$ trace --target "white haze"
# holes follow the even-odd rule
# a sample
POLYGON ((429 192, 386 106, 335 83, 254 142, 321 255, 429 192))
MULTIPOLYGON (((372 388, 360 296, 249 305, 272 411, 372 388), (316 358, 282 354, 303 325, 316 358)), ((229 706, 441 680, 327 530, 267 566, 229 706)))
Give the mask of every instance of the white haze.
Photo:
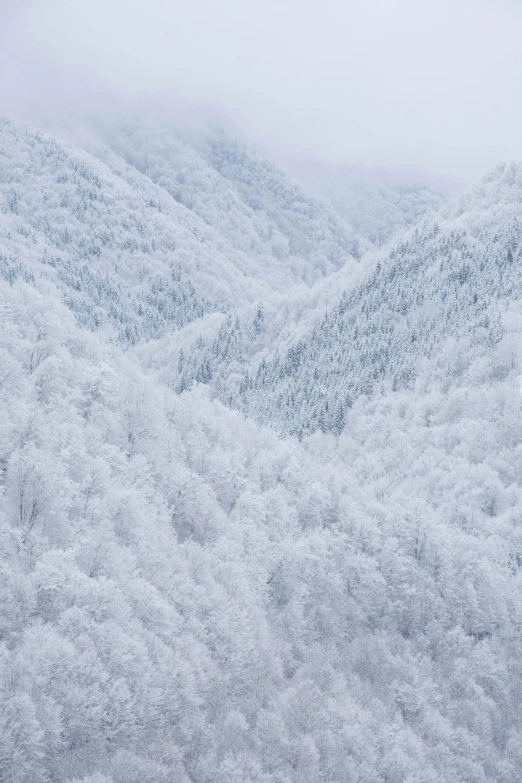
POLYGON ((36 0, 25 2, 2 0, 0 15, 0 98, 3 110, 20 117, 29 110, 139 102, 163 110, 189 102, 194 111, 220 113, 239 125, 249 137, 266 146, 280 162, 313 159, 366 166, 385 166, 404 171, 427 171, 433 176, 469 181, 499 161, 522 158, 522 113, 519 96, 522 79, 522 3, 508 0, 442 0, 436 3, 411 0, 322 0, 238 0, 181 2, 130 0, 36 0))

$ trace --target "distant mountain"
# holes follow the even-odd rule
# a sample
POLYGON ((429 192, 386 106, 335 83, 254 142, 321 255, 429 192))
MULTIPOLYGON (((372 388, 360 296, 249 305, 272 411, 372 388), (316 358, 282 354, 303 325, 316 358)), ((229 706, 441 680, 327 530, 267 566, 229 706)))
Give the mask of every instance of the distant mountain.
POLYGON ((216 301, 222 298, 216 284, 213 299, 201 292, 202 282, 194 272, 198 265, 211 269, 221 260, 216 250, 211 254, 205 242, 205 227, 174 204, 162 202, 157 190, 141 181, 127 181, 81 149, 22 125, 5 120, 0 123, 1 250, 0 273, 5 279, 45 277, 58 285, 66 302, 74 311, 80 324, 95 329, 105 324, 113 328, 124 342, 132 343, 143 337, 155 336, 167 327, 176 328, 216 308, 216 301))
POLYGON ((0 187, 2 200, 3 274, 8 280, 18 275, 46 277, 59 282, 65 300, 75 312, 80 324, 93 328, 110 327, 124 343, 133 344, 177 329, 210 312, 222 312, 277 295, 295 285, 316 281, 347 263, 354 265, 361 246, 352 230, 331 208, 307 196, 272 164, 259 157, 251 147, 226 137, 220 129, 194 137, 192 147, 180 138, 184 132, 128 120, 106 127, 97 122, 79 127, 82 145, 4 119, 0 126, 0 187), (206 160, 219 154, 221 162, 215 166, 223 171, 225 159, 235 160, 233 182, 206 160), (250 171, 255 182, 248 185, 250 171))
POLYGON ((331 294, 331 305, 307 312, 308 331, 301 329, 302 336, 287 348, 274 342, 270 353, 255 333, 267 328, 264 322, 250 327, 230 318, 210 344, 201 343, 184 353, 176 374, 178 386, 186 388, 193 379, 214 384, 219 397, 260 421, 300 436, 319 429, 341 433, 348 408, 359 395, 406 387, 414 383, 419 362, 448 338, 485 333, 494 344, 502 335, 500 312, 505 304, 522 295, 522 239, 520 213, 522 198, 522 167, 508 166, 496 169, 467 194, 453 202, 443 212, 395 241, 390 249, 379 257, 371 273, 359 284, 331 294), (224 382, 228 375, 221 362, 234 360, 235 386, 224 382), (250 361, 255 365, 239 378, 236 371, 237 360, 250 361))
POLYGON ((439 210, 448 199, 449 187, 428 185, 418 176, 396 173, 359 166, 344 166, 312 161, 293 161, 288 164, 293 175, 309 192, 328 198, 339 213, 343 216, 356 232, 377 247, 382 246, 402 230, 418 223, 424 215, 439 210))
POLYGON ((328 203, 310 196, 250 144, 215 124, 207 123, 198 128, 186 128, 159 121, 118 118, 110 122, 95 117, 86 120, 94 135, 107 145, 130 166, 145 176, 229 241, 232 246, 258 261, 257 275, 278 289, 303 280, 310 284, 345 264, 350 258, 359 257, 367 246, 348 224, 328 203))

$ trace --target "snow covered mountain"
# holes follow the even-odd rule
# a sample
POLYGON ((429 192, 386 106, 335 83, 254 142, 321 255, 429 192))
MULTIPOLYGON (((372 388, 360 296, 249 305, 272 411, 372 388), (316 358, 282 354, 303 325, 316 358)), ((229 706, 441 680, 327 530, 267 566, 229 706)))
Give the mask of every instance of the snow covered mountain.
POLYGON ((294 279, 312 282, 345 264, 348 256, 359 257, 368 246, 327 202, 311 197, 251 145, 217 125, 208 123, 198 130, 173 127, 166 123, 115 120, 112 124, 91 118, 92 131, 128 163, 163 188, 174 198, 227 238, 235 248, 258 260, 260 277, 267 276, 272 286, 276 283, 282 269, 292 273, 294 279))
POLYGON ((521 243, 522 168, 504 165, 383 251, 355 259, 349 248, 355 233, 330 207, 307 197, 242 142, 178 130, 155 132, 134 119, 117 131, 112 124, 74 144, 8 120, 0 128, 0 779, 13 783, 335 783, 357 781, 373 783, 518 783, 522 761, 521 685, 522 561, 521 243))
POLYGON ((342 166, 313 161, 301 161, 288 164, 293 175, 309 192, 328 198, 337 210, 357 232, 379 247, 386 243, 402 230, 417 224, 424 215, 439 210, 448 199, 447 191, 451 190, 446 183, 427 185, 420 175, 408 175, 360 166, 342 166))
POLYGON ((309 330, 282 351, 276 340, 271 353, 255 351, 260 324, 249 331, 238 321, 229 320, 214 340, 198 343, 172 372, 178 387, 185 388, 194 380, 213 382, 220 397, 266 424, 276 425, 281 431, 301 435, 320 429, 341 434, 347 410, 359 395, 406 387, 414 383, 420 358, 429 358, 445 340, 484 332, 493 344, 503 335, 501 312, 507 303, 522 296, 522 234, 520 216, 522 197, 522 169, 516 166, 501 166, 442 212, 396 240, 390 250, 376 257, 372 270, 362 282, 331 295, 329 307, 307 313, 309 330), (252 367, 237 380, 234 388, 224 381, 230 374, 222 362, 252 355, 252 367))

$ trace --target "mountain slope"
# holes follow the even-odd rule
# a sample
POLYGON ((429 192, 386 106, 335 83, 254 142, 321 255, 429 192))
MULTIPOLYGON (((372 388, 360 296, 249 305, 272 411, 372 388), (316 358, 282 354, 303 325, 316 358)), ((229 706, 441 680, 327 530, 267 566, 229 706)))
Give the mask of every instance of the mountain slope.
POLYGON ((328 198, 340 215, 344 217, 356 232, 378 247, 384 245, 402 230, 417 224, 423 216, 439 210, 448 199, 444 189, 427 185, 417 178, 359 167, 345 167, 313 162, 302 162, 290 165, 290 170, 309 192, 328 198))
MULTIPOLYGON (((68 143, 10 120, 3 120, 0 127, 0 166, 2 253, 2 273, 5 278, 40 276, 59 281, 64 298, 76 313, 80 323, 91 328, 112 327, 123 342, 132 343, 160 335, 167 329, 177 328, 211 311, 221 311, 262 298, 270 299, 275 288, 262 280, 258 262, 239 250, 166 192, 106 148, 97 147, 98 157, 68 143)), ((272 257, 275 267, 280 262, 272 257)))
POLYGON ((301 436, 317 429, 341 433, 346 412, 357 396, 413 384, 419 361, 447 339, 484 332, 493 344, 503 335, 499 315, 505 303, 522 296, 522 235, 519 217, 522 200, 522 175, 520 166, 500 167, 440 215, 396 241, 390 250, 380 256, 371 273, 364 281, 339 293, 335 303, 308 316, 309 329, 289 347, 256 354, 252 340, 241 323, 230 321, 227 333, 221 333, 210 344, 199 343, 172 372, 172 382, 185 388, 193 379, 213 383, 220 397, 262 422, 301 436), (246 358, 253 356, 254 367, 239 379, 232 385, 221 380, 227 377, 228 345, 241 345, 250 339, 249 345, 241 350, 246 358))
POLYGON ((233 246, 259 261, 259 275, 270 280, 271 285, 283 286, 302 280, 311 283, 346 263, 351 258, 359 256, 366 245, 327 203, 309 196, 270 161, 262 156, 255 148, 218 126, 208 124, 199 129, 183 127, 151 120, 147 122, 119 118, 112 123, 91 117, 90 122, 94 134, 108 145, 129 164, 145 175, 230 241, 233 246))

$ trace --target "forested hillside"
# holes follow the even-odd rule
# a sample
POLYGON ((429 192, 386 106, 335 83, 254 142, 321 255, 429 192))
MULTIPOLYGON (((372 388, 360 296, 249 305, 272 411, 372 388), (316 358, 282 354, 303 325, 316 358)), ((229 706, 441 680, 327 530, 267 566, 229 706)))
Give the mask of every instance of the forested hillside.
POLYGON ((95 137, 100 138, 129 164, 145 175, 230 241, 233 246, 259 261, 259 275, 269 280, 271 287, 301 280, 312 282, 345 264, 349 256, 358 257, 369 246, 326 201, 310 197, 268 159, 264 157, 251 145, 217 125, 208 123, 196 130, 159 122, 117 119, 110 123, 97 118, 90 118, 89 123, 95 137))
POLYGON ((505 303, 522 296, 520 204, 522 200, 522 169, 515 166, 503 166, 484 179, 469 195, 463 196, 439 215, 396 240, 391 249, 378 257, 373 269, 362 283, 343 290, 325 312, 308 313, 309 330, 289 347, 269 352, 256 350, 264 320, 258 317, 249 329, 239 321, 228 320, 215 339, 197 343, 173 369, 174 383, 185 389, 193 379, 213 383, 220 397, 262 422, 299 436, 318 430, 342 433, 347 411, 359 395, 411 386, 415 378, 420 357, 428 357, 448 337, 458 337, 483 331, 493 345, 504 333, 500 314, 505 303), (256 366, 231 385, 226 362, 247 358, 256 366))
MULTIPOLYGON (((43 276, 58 282, 65 301, 76 313, 79 323, 91 329, 106 325, 113 327, 121 340, 127 344, 157 336, 212 311, 223 311, 262 297, 270 299, 273 290, 298 280, 275 246, 257 258, 234 246, 235 236, 228 225, 226 234, 219 233, 198 215, 198 209, 180 205, 174 196, 103 146, 96 145, 97 155, 25 126, 6 120, 1 123, 2 255, 2 274, 4 278, 43 276), (269 276, 264 268, 268 259, 272 265, 269 276)), ((351 257, 337 246, 338 264, 351 257)), ((221 193, 214 201, 222 209, 221 193)), ((246 236, 244 220, 239 233, 246 236)), ((257 224, 252 212, 251 228, 257 224)), ((271 227, 263 226, 269 236, 271 227)))
POLYGON ((186 130, 154 138, 132 119, 113 142, 99 136, 74 144, 7 120, 0 128, 0 780, 10 783, 377 783, 518 783, 522 765, 521 670, 522 662, 522 427, 521 372, 522 314, 519 215, 522 198, 521 168, 502 166, 467 194, 394 241, 389 250, 355 259, 339 238, 345 222, 305 199, 301 215, 284 176, 238 141, 182 140, 186 130), (268 224, 287 250, 279 255, 262 237, 268 224), (178 199, 171 183, 184 170, 187 189, 178 199), (305 215, 329 225, 316 240, 305 215), (222 206, 225 181, 230 183, 230 215, 222 206))
POLYGON ((375 170, 361 166, 341 166, 310 161, 295 163, 290 167, 294 175, 309 192, 328 198, 336 209, 357 232, 379 247, 391 240, 400 231, 418 223, 424 215, 439 210, 448 199, 446 192, 448 187, 429 185, 422 181, 419 175, 401 175, 391 172, 375 170))

